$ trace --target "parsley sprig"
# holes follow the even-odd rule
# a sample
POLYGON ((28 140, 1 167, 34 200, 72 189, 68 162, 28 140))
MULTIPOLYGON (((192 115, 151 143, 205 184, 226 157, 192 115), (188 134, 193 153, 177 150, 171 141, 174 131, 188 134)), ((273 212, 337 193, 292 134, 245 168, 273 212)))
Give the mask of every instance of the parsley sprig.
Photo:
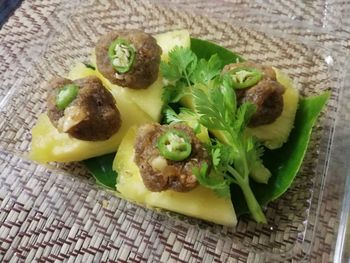
MULTIPOLYGON (((249 176, 258 175, 268 179, 270 173, 263 165, 261 160, 262 150, 261 146, 255 142, 254 138, 248 135, 245 131, 249 121, 256 109, 253 104, 245 103, 238 107, 231 77, 227 74, 221 74, 222 63, 217 55, 213 55, 208 61, 202 59, 198 61, 196 55, 189 49, 177 47, 169 53, 169 64, 161 63, 161 74, 169 83, 164 89, 163 99, 165 104, 179 102, 182 97, 188 95, 192 96, 195 109, 195 117, 201 125, 212 131, 220 131, 222 135, 220 140, 214 139, 208 146, 212 156, 213 171, 208 173, 209 166, 205 165, 193 171, 201 185, 212 189, 221 196, 230 196, 229 185, 233 183, 239 185, 243 192, 249 209, 253 217, 257 222, 266 223, 266 218, 249 185, 249 176)), ((167 119, 175 121, 181 121, 174 112, 168 111, 167 119)))
POLYGON ((169 63, 162 62, 160 66, 161 73, 168 83, 164 88, 163 97, 164 104, 179 102, 181 98, 186 95, 190 95, 191 91, 190 87, 194 84, 198 83, 207 84, 211 80, 220 74, 222 63, 217 55, 212 56, 208 61, 201 59, 198 62, 197 56, 189 49, 180 47, 176 47, 171 51, 169 53, 169 63))
MULTIPOLYGON (((266 223, 266 218, 249 185, 249 176, 252 172, 252 168, 256 166, 258 161, 262 166, 261 159, 256 157, 261 150, 255 143, 253 138, 244 132, 246 128, 250 118, 255 111, 255 105, 246 102, 237 108, 235 101, 235 96, 232 88, 222 85, 214 89, 210 89, 207 93, 200 89, 193 89, 193 95, 196 111, 200 116, 199 120, 202 125, 212 130, 219 130, 224 133, 225 143, 215 140, 211 147, 214 170, 229 184, 234 183, 240 186, 244 195, 249 209, 253 217, 257 222, 266 223)), ((203 176, 200 173, 196 173, 197 177, 203 176)))

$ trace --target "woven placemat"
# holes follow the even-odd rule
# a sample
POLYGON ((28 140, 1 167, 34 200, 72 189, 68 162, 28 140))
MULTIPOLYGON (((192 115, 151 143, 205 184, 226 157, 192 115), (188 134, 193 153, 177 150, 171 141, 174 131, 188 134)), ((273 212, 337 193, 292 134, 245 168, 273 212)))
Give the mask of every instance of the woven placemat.
MULTIPOLYGON (((213 239, 202 230, 194 228, 189 231, 179 225, 162 225, 167 220, 163 216, 147 210, 138 209, 124 201, 113 199, 106 193, 95 187, 92 182, 82 181, 75 177, 71 177, 73 187, 67 184, 67 175, 58 173, 51 177, 47 175, 55 172, 50 168, 37 166, 8 152, 0 151, 0 161, 6 164, 0 178, 0 261, 10 262, 25 261, 52 262, 56 261, 81 262, 241 262, 260 262, 263 258, 258 254, 241 251, 238 246, 220 239, 213 239), (35 177, 30 173, 25 171, 35 171, 35 177)), ((25 77, 29 70, 22 70, 33 63, 33 58, 21 57, 26 48, 37 47, 42 40, 61 30, 60 22, 64 20, 57 11, 60 7, 61 0, 51 0, 38 2, 26 0, 0 31, 0 101, 9 94, 19 78, 25 77)), ((312 245, 311 262, 332 262, 338 224, 341 193, 336 175, 329 180, 321 202, 319 223, 316 227, 316 237, 312 245)), ((301 21, 312 19, 310 26, 323 23, 320 4, 308 6, 292 2, 286 5, 284 1, 271 1, 268 10, 258 2, 250 3, 236 1, 234 4, 248 9, 259 8, 278 15, 285 14, 287 18, 292 13, 301 21)), ((348 6, 335 2, 332 10, 338 10, 339 19, 328 19, 326 25, 334 28, 334 34, 328 34, 326 30, 309 34, 310 41, 317 41, 326 46, 338 45, 347 49, 349 42, 344 12, 348 6)), ((186 4, 197 10, 203 8, 215 16, 234 16, 239 21, 238 12, 228 12, 232 7, 228 1, 219 1, 220 5, 211 2, 193 1, 186 4)), ((284 27, 281 22, 280 29, 296 35, 300 34, 299 28, 284 27)), ((81 173, 82 168, 78 166, 69 166, 68 170, 77 175, 81 173)), ((249 21, 253 24, 262 21, 251 16, 249 21)), ((295 261, 303 258, 302 253, 294 256, 295 261)), ((32 50, 30 54, 41 54, 39 50, 32 50)), ((123 3, 126 7, 131 8, 136 5, 123 3)), ((263 246, 265 241, 259 240, 259 244, 263 246)), ((207 29, 216 32, 215 27, 207 29)), ((255 239, 253 232, 249 238, 255 239)), ((147 8, 147 4, 140 7, 147 8)), ((286 240, 280 236, 281 241, 286 240)), ((281 247, 285 246, 282 241, 281 247)), ((84 4, 88 6, 87 0, 84 4)))

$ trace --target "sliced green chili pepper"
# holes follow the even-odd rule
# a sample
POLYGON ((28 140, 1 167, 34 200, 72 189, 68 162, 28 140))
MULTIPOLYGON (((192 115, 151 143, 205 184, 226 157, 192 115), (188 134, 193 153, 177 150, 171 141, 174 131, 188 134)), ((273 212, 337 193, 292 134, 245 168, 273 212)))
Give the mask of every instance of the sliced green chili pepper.
POLYGON ((184 132, 179 130, 171 129, 165 133, 158 139, 157 143, 157 147, 160 152, 161 155, 167 159, 174 161, 181 161, 187 158, 191 153, 192 148, 189 136, 184 132))
POLYGON ((234 69, 229 72, 232 78, 233 82, 233 88, 237 89, 241 89, 248 88, 254 85, 260 81, 263 75, 261 71, 258 70, 253 68, 244 67, 240 67, 234 69))
POLYGON ((56 105, 59 110, 64 110, 76 97, 78 93, 79 89, 79 87, 74 84, 68 84, 66 85, 65 85, 61 88, 59 90, 56 97, 56 105))
POLYGON ((108 52, 108 56, 112 65, 117 72, 120 73, 124 73, 128 72, 131 68, 133 64, 135 57, 135 47, 130 43, 126 40, 121 38, 118 38, 112 42, 109 47, 108 52))

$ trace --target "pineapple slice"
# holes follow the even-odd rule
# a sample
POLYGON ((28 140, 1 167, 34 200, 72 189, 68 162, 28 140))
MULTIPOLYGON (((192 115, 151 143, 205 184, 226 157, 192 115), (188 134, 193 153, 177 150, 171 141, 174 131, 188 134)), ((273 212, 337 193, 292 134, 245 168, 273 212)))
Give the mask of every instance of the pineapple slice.
MULTIPOLYGON (((68 79, 75 80, 86 77, 93 76, 99 77, 99 76, 96 71, 92 69, 87 67, 85 64, 81 63, 77 63, 74 67, 71 68, 68 74, 68 79)), ((106 84, 101 80, 104 86, 106 84)))
POLYGON ((52 124, 46 114, 41 115, 32 130, 32 140, 31 149, 28 157, 33 160, 43 163, 54 161, 57 162, 65 162, 78 161, 105 154, 116 151, 122 139, 130 127, 134 125, 152 122, 151 118, 131 102, 123 97, 118 97, 117 101, 117 105, 121 115, 122 122, 121 129, 109 139, 104 141, 87 141, 79 140, 70 136, 66 133, 60 133, 52 124))
POLYGON ((211 190, 202 186, 198 186, 193 190, 188 192, 182 193, 169 190, 161 192, 151 192, 145 187, 141 177, 137 166, 134 162, 134 146, 137 128, 133 126, 124 138, 120 145, 113 164, 113 169, 118 172, 118 178, 116 187, 122 198, 153 208, 158 208, 165 209, 219 224, 229 226, 235 226, 237 221, 234 209, 230 199, 220 198, 211 190))
POLYGON ((123 97, 133 103, 139 108, 147 114, 153 121, 160 122, 161 112, 163 105, 162 97, 163 87, 162 77, 159 75, 158 79, 149 87, 146 89, 141 89, 135 90, 137 89, 124 88, 113 84, 107 79, 96 69, 95 73, 100 79, 103 83, 106 88, 115 93, 123 97))
POLYGON ((286 88, 284 95, 283 93, 284 106, 283 110, 281 114, 273 123, 252 128, 248 128, 247 132, 251 134, 260 140, 267 148, 272 149, 276 149, 281 147, 288 139, 290 133, 293 127, 296 113, 298 107, 299 95, 298 90, 294 87, 293 82, 288 76, 277 69, 273 68, 275 70, 277 81, 281 84, 286 88))
MULTIPOLYGON (((122 121, 122 125, 118 132, 109 139, 104 141, 87 141, 79 140, 70 136, 66 133, 60 133, 52 124, 46 114, 41 115, 32 130, 32 140, 31 149, 29 153, 29 158, 36 161, 44 163, 53 161, 60 162, 65 162, 78 161, 105 154, 116 151, 123 137, 131 126, 154 121, 147 114, 125 96, 122 94, 122 90, 112 88, 111 93, 116 99, 118 108, 120 112, 122 121)), ((87 67, 83 64, 79 63, 71 70, 68 77, 72 80, 87 77, 92 75, 97 76, 97 72, 87 67)))
POLYGON ((161 34, 156 35, 155 38, 156 39, 158 44, 162 49, 161 61, 168 62, 169 58, 168 54, 173 48, 177 46, 182 47, 190 47, 191 40, 189 32, 186 30, 175 30, 177 31, 172 31, 161 34))

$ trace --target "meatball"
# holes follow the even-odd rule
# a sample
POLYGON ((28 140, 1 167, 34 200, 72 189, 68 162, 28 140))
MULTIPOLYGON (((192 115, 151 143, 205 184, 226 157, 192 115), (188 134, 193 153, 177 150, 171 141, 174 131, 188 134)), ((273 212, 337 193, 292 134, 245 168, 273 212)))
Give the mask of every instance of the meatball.
POLYGON ((253 103, 258 108, 250 120, 249 125, 250 127, 254 127, 262 125, 269 124, 275 121, 282 113, 284 104, 283 99, 284 87, 276 81, 270 80, 262 80, 256 85, 248 89, 245 93, 242 99, 242 102, 249 102, 253 103))
POLYGON ((180 192, 184 192, 192 190, 199 184, 193 172, 193 168, 199 168, 206 163, 209 164, 209 155, 204 147, 197 138, 191 128, 183 124, 168 125, 150 124, 146 124, 139 128, 138 134, 136 139, 135 148, 135 161, 140 170, 141 176, 146 187, 151 191, 157 192, 169 189, 180 192), (190 155, 185 159, 181 161, 174 161, 167 159, 161 155, 157 147, 157 142, 159 138, 169 130, 176 130, 184 132, 190 139, 192 149, 190 155))
POLYGON ((100 80, 96 77, 87 77, 73 81, 59 77, 53 79, 49 84, 48 105, 48 116, 54 126, 61 132, 65 132, 80 140, 95 141, 107 140, 118 131, 121 125, 121 119, 119 111, 116 106, 115 100, 109 91, 104 88, 100 80), (70 84, 73 84, 78 90, 75 98, 65 107, 63 109, 58 107, 57 101, 58 95, 65 86, 70 84))
POLYGON ((246 62, 229 64, 224 67, 223 72, 229 72, 234 69, 247 67, 248 68, 252 68, 260 70, 263 74, 261 80, 252 86, 244 89, 235 89, 238 104, 242 104, 244 102, 250 102, 254 104, 257 108, 256 112, 252 117, 249 123, 249 127, 256 127, 262 125, 269 124, 275 121, 282 113, 284 104, 283 99, 283 95, 285 88, 277 81, 275 72, 272 67, 268 66, 261 65, 250 61, 246 61, 246 62))
POLYGON ((118 85, 135 89, 144 89, 150 86, 157 79, 159 70, 160 58, 162 51, 152 36, 141 31, 135 30, 129 31, 113 31, 101 37, 96 46, 96 62, 98 70, 111 82, 118 85), (116 39, 121 39, 127 41, 134 48, 135 54, 134 60, 129 70, 125 72, 118 72, 114 66, 113 66, 108 54, 110 46, 116 39))

